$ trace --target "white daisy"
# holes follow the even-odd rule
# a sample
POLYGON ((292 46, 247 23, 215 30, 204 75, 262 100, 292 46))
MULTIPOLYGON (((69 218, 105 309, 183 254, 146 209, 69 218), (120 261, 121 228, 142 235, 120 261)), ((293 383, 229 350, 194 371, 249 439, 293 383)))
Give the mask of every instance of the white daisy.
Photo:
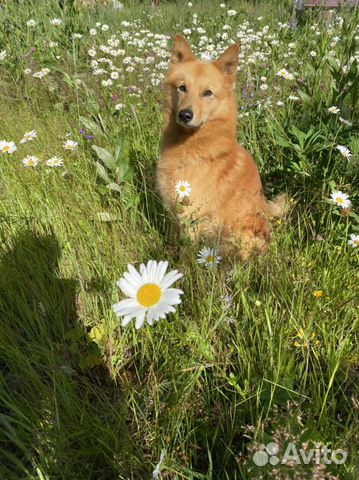
POLYGON ((331 193, 331 200, 335 203, 342 208, 349 208, 351 204, 351 202, 348 195, 340 191, 335 191, 331 193))
POLYGON ((73 151, 77 148, 78 144, 76 141, 70 140, 66 140, 63 144, 63 148, 66 150, 73 151))
POLYGON ((341 111, 340 110, 339 108, 335 106, 332 106, 328 108, 328 112, 333 114, 337 114, 341 111))
POLYGON ((122 278, 116 284, 128 298, 113 305, 113 311, 118 316, 123 317, 122 324, 125 327, 134 317, 136 330, 141 328, 146 320, 149 325, 153 325, 153 322, 165 317, 169 312, 175 312, 174 306, 181 303, 180 295, 184 293, 181 289, 169 288, 172 284, 183 276, 183 275, 176 270, 171 271, 166 274, 168 263, 167 261, 158 261, 149 260, 147 265, 141 264, 139 273, 130 263, 128 266, 128 272, 124 273, 122 278))
POLYGON ((26 156, 22 161, 23 165, 28 168, 34 168, 38 165, 39 161, 39 159, 35 156, 26 156))
POLYGON ((216 253, 218 253, 216 249, 212 248, 205 247, 198 253, 198 257, 197 262, 204 265, 208 268, 212 268, 218 265, 218 264, 222 259, 223 258, 216 253))
POLYGON ((21 145, 22 144, 32 140, 37 137, 37 132, 33 130, 34 131, 25 132, 23 136, 22 140, 20 140, 21 145))
POLYGON ((60 157, 58 157, 54 156, 46 161, 46 166, 53 168, 57 168, 62 167, 63 163, 63 159, 60 157))
POLYGON ((278 71, 276 75, 286 79, 289 80, 294 80, 294 75, 288 71, 284 68, 282 68, 282 69, 278 71))
POLYGON ((187 181, 178 181, 178 182, 175 187, 175 190, 178 195, 180 199, 184 199, 184 198, 189 196, 192 190, 190 183, 187 181))
POLYGON ((62 20, 58 18, 52 18, 54 19, 50 20, 50 24, 54 26, 60 26, 62 24, 62 20))
POLYGON ((359 246, 359 235, 353 234, 350 235, 350 240, 348 240, 348 244, 352 246, 354 248, 358 248, 359 246))
POLYGON ((349 149, 346 147, 342 145, 336 145, 336 149, 339 150, 339 151, 343 156, 349 160, 352 156, 352 155, 349 149))
POLYGON ((121 103, 117 103, 119 104, 116 104, 114 108, 115 108, 116 111, 119 111, 123 109, 124 107, 125 106, 121 103))
POLYGON ((36 27, 37 24, 35 20, 31 19, 27 20, 26 23, 27 27, 33 28, 36 27))
POLYGON ((339 121, 347 126, 351 126, 353 125, 352 122, 349 121, 341 117, 339 117, 339 121))
POLYGON ((12 141, 8 142, 4 140, 2 141, 0 141, 0 153, 3 153, 12 154, 17 148, 14 142, 12 141))

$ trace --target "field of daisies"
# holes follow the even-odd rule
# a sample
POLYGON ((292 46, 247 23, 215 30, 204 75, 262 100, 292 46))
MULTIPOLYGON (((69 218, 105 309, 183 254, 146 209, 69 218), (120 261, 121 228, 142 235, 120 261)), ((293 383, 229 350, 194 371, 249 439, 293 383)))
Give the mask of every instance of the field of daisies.
MULTIPOLYGON (((357 479, 359 430, 359 219, 359 11, 301 12, 294 19, 290 2, 162 1, 159 7, 150 7, 150 2, 58 0, 19 1, 2 0, 0 7, 0 478, 9 480, 140 479, 357 479), (167 69, 172 41, 176 32, 185 35, 197 55, 205 61, 214 58, 235 41, 241 46, 238 76, 238 141, 253 154, 261 173, 268 199, 286 191, 290 207, 287 216, 273 223, 273 242, 267 255, 245 264, 224 255, 216 245, 193 244, 183 235, 174 241, 170 234, 170 218, 162 205, 154 182, 162 122, 162 83, 167 69), (347 457, 343 463, 317 462, 256 465, 252 456, 270 442, 276 442, 278 456, 290 442, 305 453, 314 447, 345 450, 347 457)), ((180 201, 191 197, 191 186, 183 177, 175 187, 180 201)))

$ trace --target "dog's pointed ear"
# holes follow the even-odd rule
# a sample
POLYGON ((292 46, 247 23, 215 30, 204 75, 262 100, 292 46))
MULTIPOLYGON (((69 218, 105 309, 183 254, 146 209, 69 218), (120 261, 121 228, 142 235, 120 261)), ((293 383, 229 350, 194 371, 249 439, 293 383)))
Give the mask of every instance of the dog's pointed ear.
POLYGON ((233 44, 216 60, 212 63, 225 74, 230 80, 235 81, 236 76, 237 72, 238 61, 239 49, 239 44, 233 44))
POLYGON ((176 35, 171 55, 171 63, 175 64, 178 63, 186 62, 195 60, 195 58, 188 43, 182 35, 176 35))

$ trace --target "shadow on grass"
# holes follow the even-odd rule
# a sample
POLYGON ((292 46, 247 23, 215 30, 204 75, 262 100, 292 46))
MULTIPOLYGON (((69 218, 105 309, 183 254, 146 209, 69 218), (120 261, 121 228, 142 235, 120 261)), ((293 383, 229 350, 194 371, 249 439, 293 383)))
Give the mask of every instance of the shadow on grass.
MULTIPOLYGON (((130 435, 126 426, 126 406, 123 401, 123 395, 115 385, 107 379, 103 382, 103 375, 99 369, 84 369, 79 367, 81 356, 88 354, 88 343, 85 330, 77 321, 76 302, 77 282, 72 279, 64 279, 59 276, 60 245, 54 234, 40 234, 26 230, 13 241, 0 260, 0 309, 1 325, 0 348, 0 363, 2 374, 0 378, 0 477, 10 479, 35 478, 84 478, 109 479, 118 478, 119 473, 126 473, 126 478, 136 478, 131 462, 132 454, 130 435)), ((138 469, 145 463, 137 460, 138 469)))

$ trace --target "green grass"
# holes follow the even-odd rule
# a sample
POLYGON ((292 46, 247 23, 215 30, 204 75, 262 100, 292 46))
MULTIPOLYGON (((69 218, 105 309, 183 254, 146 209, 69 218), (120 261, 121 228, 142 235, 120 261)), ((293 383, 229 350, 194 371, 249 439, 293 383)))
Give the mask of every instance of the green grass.
MULTIPOLYGON (((0 155, 0 477, 6 479, 150 479, 163 450, 162 479, 358 479, 359 355, 358 253, 348 245, 349 234, 358 232, 358 141, 357 62, 350 63, 346 72, 341 69, 359 49, 356 15, 346 15, 343 25, 328 26, 321 14, 304 15, 296 30, 279 28, 270 5, 243 4, 236 17, 227 18, 224 10, 203 0, 191 9, 168 2, 155 11, 143 3, 129 2, 122 13, 114 15, 111 8, 81 9, 78 2, 65 1, 65 11, 53 0, 34 2, 9 1, 0 6, 0 49, 8 52, 0 67, 0 140, 14 140, 18 148, 13 155, 0 155), (250 47, 269 54, 257 63, 248 62, 249 49, 238 74, 239 141, 252 152, 260 168, 268 197, 285 190, 293 200, 291 214, 274 225, 273 242, 267 255, 244 264, 226 257, 216 271, 205 270, 196 263, 198 248, 182 236, 174 246, 169 241, 170 218, 161 205, 154 181, 161 133, 161 86, 150 83, 152 65, 147 73, 136 69, 112 88, 104 88, 91 72, 87 50, 125 28, 120 21, 141 19, 141 25, 126 27, 131 36, 143 29, 171 35, 191 26, 193 12, 198 13, 198 23, 213 39, 227 22, 234 32, 247 20, 255 32, 268 24, 279 44, 250 47), (115 284, 130 262, 136 266, 149 259, 166 260, 185 275, 178 284, 185 294, 176 312, 154 326, 136 331, 132 324, 124 329, 110 308, 122 296, 115 284), (326 465, 322 472, 317 465, 255 467, 251 458, 261 443, 278 442, 283 453, 290 440, 299 448, 317 442, 349 452, 345 465, 326 465), (108 171, 91 146, 97 145, 113 153, 122 141, 118 173, 108 171), (344 212, 327 200, 334 188, 349 193, 353 207, 344 212), (23 73, 26 67, 36 71, 45 66, 52 71, 41 81, 23 73), (283 66, 305 80, 289 82, 275 75, 283 66), (50 170, 42 162, 54 155, 63 156, 64 167, 50 170), (20 161, 27 155, 38 155, 41 165, 26 170, 20 161), (94 39, 88 33, 98 20, 111 28, 94 39), (107 189, 97 161, 117 184, 116 190, 107 189), (75 153, 64 152, 62 142, 69 137, 80 144, 75 153), (349 147, 353 155, 349 162, 335 149, 337 143, 349 147), (37 130, 36 140, 20 145, 24 131, 37 130), (326 110, 336 104, 348 126, 326 110), (57 16, 65 21, 59 29, 49 26, 49 19, 57 16), (127 90, 128 85, 137 85, 143 90, 136 98, 127 90), (31 17, 39 26, 31 31, 24 24, 31 17), (338 46, 331 47, 327 35, 339 36, 338 46), (60 43, 55 52, 43 44, 50 40, 60 43), (260 90, 261 76, 267 76, 268 91, 260 90), (296 42, 295 55, 286 57, 291 42, 296 42), (340 68, 330 59, 329 50, 335 50, 340 68), (89 140, 78 132, 81 127, 95 136, 89 140), (73 32, 84 34, 81 40, 70 39, 73 32), (114 110, 116 102, 125 105, 119 113, 114 110), (298 95, 300 102, 288 100, 289 95, 298 95), (252 103, 262 101, 260 110, 252 103), (321 289, 323 297, 312 295, 321 289)), ((120 41, 128 56, 140 56, 142 50, 120 41)), ((195 32, 192 41, 195 47, 201 34, 195 32)))

